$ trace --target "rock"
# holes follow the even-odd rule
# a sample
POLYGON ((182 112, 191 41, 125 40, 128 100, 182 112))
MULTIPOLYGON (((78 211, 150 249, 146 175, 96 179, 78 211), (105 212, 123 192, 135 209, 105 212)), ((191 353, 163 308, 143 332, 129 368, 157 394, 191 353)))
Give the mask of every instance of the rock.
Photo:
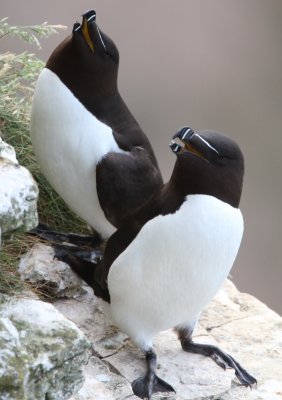
POLYGON ((10 145, 2 140, 1 137, 1 131, 0 133, 0 157, 8 160, 15 164, 18 164, 18 161, 17 161, 15 149, 10 145))
MULTIPOLYGON (((168 381, 176 390, 176 395, 155 394, 153 399, 191 400, 277 400, 282 398, 282 361, 281 334, 282 318, 252 296, 240 293, 229 280, 224 286, 203 314, 194 336, 194 341, 215 344, 229 352, 251 373, 258 379, 258 387, 251 389, 240 386, 232 370, 224 371, 210 359, 199 355, 184 353, 172 331, 163 332, 156 337, 155 344, 158 356, 158 373, 160 377, 168 381)), ((131 342, 128 338, 115 327, 110 322, 104 315, 99 302, 89 289, 88 293, 81 297, 80 301, 68 300, 59 300, 54 303, 55 307, 77 324, 93 344, 96 354, 114 370, 130 383, 137 377, 141 376, 145 370, 144 356, 131 342)), ((107 384, 102 381, 98 384, 99 371, 89 370, 86 376, 85 385, 72 400, 86 400, 95 398, 95 391, 99 385, 100 390, 97 399, 102 400, 119 398, 113 389, 109 394, 107 384)), ((110 375, 105 369, 105 374, 110 381, 110 375)), ((128 398, 135 398, 132 393, 128 398)))
POLYGON ((20 228, 26 231, 31 229, 38 225, 37 206, 38 188, 36 183, 28 170, 18 164, 13 148, 0 138, 0 179, 1 183, 0 188, 0 224, 2 233, 9 232, 20 228))
POLYGON ((90 344, 85 338, 82 332, 76 327, 74 323, 68 320, 51 305, 38 300, 23 298, 15 299, 1 294, 0 299, 0 398, 4 400, 66 400, 82 386, 83 378, 81 367, 88 359, 88 349, 90 344))
POLYGON ((85 379, 85 383, 79 392, 69 400, 125 400, 123 399, 131 400, 135 399, 138 400, 139 398, 133 395, 131 386, 125 378, 115 373, 111 372, 108 366, 97 357, 92 356, 87 366, 83 368, 85 379))
POLYGON ((22 280, 28 281, 38 286, 43 291, 49 294, 53 297, 76 297, 85 293, 86 291, 84 283, 77 275, 73 273, 69 266, 65 263, 54 258, 54 251, 52 247, 39 243, 37 243, 32 249, 21 258, 19 266, 19 272, 22 280))
MULTIPOLYGON (((175 388, 176 394, 156 394, 153 399, 191 400, 277 400, 282 398, 282 361, 281 334, 282 318, 255 298, 247 294, 240 293, 231 281, 227 280, 224 286, 203 313, 194 336, 196 342, 209 343, 217 345, 231 354, 258 380, 258 386, 251 390, 239 385, 233 370, 223 370, 210 359, 202 356, 183 352, 175 335, 172 331, 163 332, 156 337, 155 346, 158 357, 158 374, 175 388)), ((94 296, 91 287, 85 286, 86 293, 75 299, 59 299, 54 302, 54 306, 81 329, 92 343, 95 355, 91 358, 91 362, 84 368, 85 382, 82 388, 71 400, 89 400, 93 398, 101 400, 116 399, 135 399, 130 383, 145 372, 144 356, 118 328, 112 325, 104 313, 100 301, 94 296)), ((48 253, 48 263, 54 257, 48 253)))
POLYGON ((231 281, 227 281, 224 287, 217 295, 209 307, 203 314, 201 321, 202 325, 219 344, 220 346, 230 353, 255 376, 258 382, 258 386, 251 391, 244 388, 233 385, 231 389, 221 400, 228 400, 238 399, 247 400, 275 400, 282 399, 282 371, 281 367, 282 363, 282 319, 278 314, 271 310, 264 304, 249 294, 240 293, 231 281))
MULTIPOLYGON (((204 358, 198 355, 193 355, 183 352, 175 334, 171 331, 166 331, 158 335, 155 341, 155 347, 158 357, 158 375, 163 379, 172 385, 176 392, 177 396, 170 393, 166 398, 163 394, 156 394, 154 398, 159 399, 167 398, 172 399, 205 399, 213 396, 216 398, 230 390, 231 386, 231 382, 234 375, 233 370, 222 371, 217 365, 207 358, 204 358)), ((107 362, 114 366, 124 376, 131 382, 138 377, 145 374, 145 366, 143 354, 128 340, 122 349, 118 352, 107 358, 107 362)), ((203 339, 202 342, 207 342, 203 339)))

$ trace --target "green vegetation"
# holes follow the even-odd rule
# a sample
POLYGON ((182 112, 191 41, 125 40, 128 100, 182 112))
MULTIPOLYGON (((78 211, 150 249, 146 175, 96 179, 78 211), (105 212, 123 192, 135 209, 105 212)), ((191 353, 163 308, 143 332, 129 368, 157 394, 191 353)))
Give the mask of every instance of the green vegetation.
MULTIPOLYGON (((50 186, 40 172, 35 159, 32 149, 29 131, 31 101, 36 81, 44 63, 34 55, 28 52, 16 55, 9 52, 0 55, 0 135, 3 140, 15 147, 19 163, 30 170, 38 184, 40 192, 38 204, 39 221, 45 223, 55 229, 66 231, 85 232, 85 224, 74 215, 50 186)), ((0 292, 12 292, 23 287, 16 272, 20 255, 26 252, 32 245, 36 239, 20 233, 15 233, 12 238, 4 240, 0 253, 0 292)), ((8 23, 6 17, 0 21, 0 42, 8 36, 13 36, 21 39, 26 42, 40 47, 38 37, 48 37, 64 27, 45 24, 23 27, 13 26, 8 23)))

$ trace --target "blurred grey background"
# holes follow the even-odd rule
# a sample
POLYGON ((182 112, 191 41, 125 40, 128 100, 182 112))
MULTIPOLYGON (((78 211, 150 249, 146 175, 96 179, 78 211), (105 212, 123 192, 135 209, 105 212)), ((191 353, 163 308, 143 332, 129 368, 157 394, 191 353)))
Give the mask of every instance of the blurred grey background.
MULTIPOLYGON (((141 1, 125 0, 83 0, 79 1, 27 0, 20 2, 16 0, 1 1, 1 15, 9 17, 9 23, 24 25, 45 22, 68 25, 68 30, 47 40, 42 40, 42 50, 29 49, 45 60, 57 44, 71 31, 73 22, 80 19, 81 12, 94 8, 97 12, 97 21, 101 29, 115 41, 120 51, 119 89, 127 104, 151 141, 164 175, 167 180, 174 164, 174 157, 168 147, 172 134, 183 125, 189 125, 195 129, 209 128, 221 131, 233 137, 240 145, 245 155, 246 169, 244 188, 241 206, 245 222, 245 232, 240 252, 232 272, 233 279, 241 291, 252 293, 278 312, 282 312, 281 268, 282 232, 281 203, 282 187, 281 182, 282 160, 281 154, 282 138, 281 132, 282 118, 282 0, 276 0, 145 0, 141 1)), ((1 51, 20 51, 29 48, 15 40, 1 40, 1 51)))

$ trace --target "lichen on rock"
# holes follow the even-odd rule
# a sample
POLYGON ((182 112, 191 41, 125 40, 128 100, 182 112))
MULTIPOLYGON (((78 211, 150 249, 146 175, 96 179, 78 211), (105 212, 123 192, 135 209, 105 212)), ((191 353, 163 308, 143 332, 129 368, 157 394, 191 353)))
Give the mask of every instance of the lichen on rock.
POLYGON ((0 188, 0 225, 2 233, 9 232, 19 229, 27 231, 35 227, 38 223, 37 207, 38 189, 37 185, 29 171, 18 164, 15 153, 12 147, 6 143, 0 138, 0 179, 1 183, 0 188))
POLYGON ((66 400, 82 386, 84 380, 82 374, 81 367, 89 358, 88 351, 90 344, 81 331, 72 322, 67 319, 50 304, 34 299, 21 298, 15 299, 1 294, 0 310, 0 397, 6 400, 43 400, 47 399, 66 400))

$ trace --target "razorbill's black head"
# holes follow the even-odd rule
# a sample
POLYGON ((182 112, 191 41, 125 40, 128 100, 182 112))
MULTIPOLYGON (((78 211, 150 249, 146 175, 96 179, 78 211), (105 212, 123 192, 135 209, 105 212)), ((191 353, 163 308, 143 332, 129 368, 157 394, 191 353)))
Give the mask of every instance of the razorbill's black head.
POLYGON ((195 132, 190 127, 184 127, 177 132, 174 136, 170 146, 172 150, 177 156, 175 167, 171 180, 180 192, 186 195, 191 194, 207 194, 215 197, 229 204, 234 207, 238 208, 242 190, 244 171, 244 162, 243 155, 238 145, 231 139, 217 132, 208 130, 195 132))
POLYGON ((63 41, 54 51, 51 55, 47 63, 46 67, 55 73, 80 101, 86 108, 92 112, 96 113, 98 108, 103 107, 103 101, 109 101, 113 95, 117 93, 117 82, 119 59, 119 53, 117 48, 113 41, 105 34, 100 30, 96 22, 96 15, 95 11, 89 11, 83 15, 82 24, 74 23, 72 34, 63 41))

